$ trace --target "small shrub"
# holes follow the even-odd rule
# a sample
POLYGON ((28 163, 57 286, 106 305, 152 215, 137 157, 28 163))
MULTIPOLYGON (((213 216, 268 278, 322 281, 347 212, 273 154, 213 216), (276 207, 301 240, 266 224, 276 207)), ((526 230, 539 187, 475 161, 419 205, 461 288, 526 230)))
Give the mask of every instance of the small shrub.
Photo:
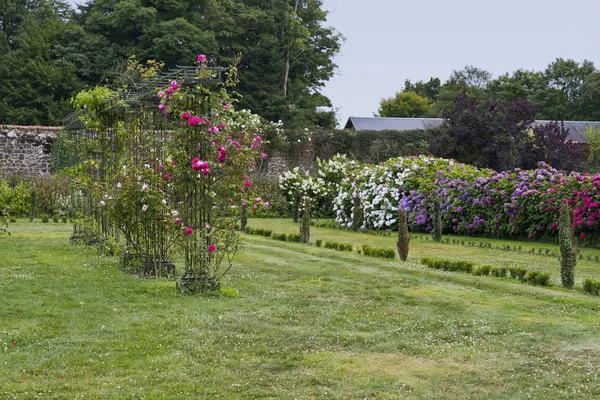
POLYGON ((240 294, 238 290, 234 288, 221 288, 220 291, 221 296, 228 298, 239 298, 240 296, 240 294))
POLYGON ((15 223, 17 222, 16 218, 11 218, 10 217, 9 222, 14 223, 15 223))
POLYGON ((503 278, 507 276, 507 269, 503 267, 499 267, 501 268, 492 268, 491 270, 491 274, 496 277, 501 277, 503 278))
POLYGON ((597 296, 600 295, 600 281, 592 279, 585 279, 583 282, 583 288, 586 293, 597 296))
POLYGON ((352 244, 339 244, 338 246, 338 250, 345 251, 353 252, 353 248, 352 244))
POLYGON ((473 263, 466 261, 457 261, 457 262, 459 266, 459 271, 471 274, 473 271, 474 267, 473 263))
POLYGON ((525 276, 527 272, 527 270, 523 268, 514 267, 510 268, 509 267, 510 276, 511 278, 520 280, 522 282, 526 281, 525 280, 525 276))
POLYGON ((480 276, 487 276, 489 275, 492 268, 490 265, 483 265, 478 267, 473 271, 474 276, 475 275, 480 276))
POLYGON ((67 223, 68 222, 68 218, 66 217, 62 217, 62 221, 63 223, 67 223))
POLYGON ((366 245, 362 245, 363 255, 382 258, 392 259, 395 258, 395 250, 390 248, 379 248, 366 245))
POLYGON ((324 242, 320 239, 317 239, 315 243, 317 247, 321 247, 322 246, 322 242, 324 242))
POLYGON ((287 238, 288 241, 291 242, 301 242, 301 238, 299 234, 289 234, 287 238))
POLYGON ((56 223, 58 223, 59 222, 59 218, 55 216, 53 218, 53 222, 56 223))
POLYGON ((332 249, 337 250, 338 248, 338 244, 339 243, 335 242, 326 241, 324 247, 328 249, 332 249))
POLYGON ((283 233, 279 234, 275 233, 272 234, 272 239, 277 240, 283 241, 287 241, 287 235, 283 233))
POLYGON ((47 215, 43 215, 41 218, 41 222, 44 223, 48 223, 49 221, 49 217, 47 215))
POLYGON ((539 271, 528 271, 525 276, 524 281, 528 283, 533 285, 544 286, 549 286, 550 284, 550 274, 548 273, 543 272, 539 271))

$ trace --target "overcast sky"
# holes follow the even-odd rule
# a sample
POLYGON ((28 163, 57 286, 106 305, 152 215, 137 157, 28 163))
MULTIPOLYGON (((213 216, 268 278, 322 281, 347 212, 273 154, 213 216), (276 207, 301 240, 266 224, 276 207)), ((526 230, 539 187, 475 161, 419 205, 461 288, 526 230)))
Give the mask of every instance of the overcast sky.
MULTIPOLYGON (((377 111, 380 98, 391 97, 402 88, 405 80, 418 81, 438 76, 444 82, 454 69, 459 70, 468 64, 488 70, 496 76, 519 69, 540 71, 557 58, 573 59, 579 62, 588 59, 600 69, 600 57, 598 41, 600 37, 600 2, 595 0, 346 0, 323 0, 325 10, 329 11, 328 25, 335 28, 347 38, 335 61, 339 68, 336 75, 327 83, 323 92, 332 100, 335 108, 339 108, 338 122, 343 126, 349 116, 370 116, 377 111)), ((84 0, 69 0, 72 4, 87 2, 84 0)))
POLYGON ((384 97, 391 97, 402 88, 405 80, 427 80, 431 77, 438 77, 444 82, 454 69, 459 70, 468 64, 488 70, 496 76, 519 69, 540 71, 557 58, 573 59, 579 62, 588 59, 600 69, 600 55, 599 51, 600 25, 598 19, 600 4, 598 0, 372 0, 323 0, 324 8, 329 11, 328 25, 334 27, 347 38, 335 62, 339 67, 337 75, 326 85, 324 92, 339 110, 338 122, 343 125, 349 116, 370 116, 377 111, 379 100, 384 97))

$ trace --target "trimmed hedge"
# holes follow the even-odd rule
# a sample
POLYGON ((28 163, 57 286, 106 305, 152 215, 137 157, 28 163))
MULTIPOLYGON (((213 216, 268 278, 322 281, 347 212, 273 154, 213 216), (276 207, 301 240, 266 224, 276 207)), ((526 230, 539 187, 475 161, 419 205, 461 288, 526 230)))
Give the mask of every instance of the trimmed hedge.
POLYGON ((545 272, 517 268, 493 267, 489 265, 482 265, 475 267, 472 262, 457 260, 433 259, 425 257, 421 259, 421 263, 431 268, 441 270, 455 272, 462 272, 472 274, 478 276, 491 276, 504 278, 509 276, 514 279, 518 279, 522 282, 540 286, 550 286, 550 274, 545 272))

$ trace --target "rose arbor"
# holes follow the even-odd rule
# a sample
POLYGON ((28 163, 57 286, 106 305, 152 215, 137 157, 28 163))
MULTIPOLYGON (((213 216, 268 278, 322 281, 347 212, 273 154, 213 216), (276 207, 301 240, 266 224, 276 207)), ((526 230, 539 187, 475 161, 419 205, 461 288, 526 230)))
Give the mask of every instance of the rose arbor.
MULTIPOLYGON (((95 101, 95 109, 84 102, 87 118, 97 122, 86 126, 115 145, 104 146, 103 159, 112 161, 98 163, 104 172, 102 201, 96 202, 101 213, 109 218, 109 223, 123 233, 133 254, 142 264, 149 259, 155 272, 146 275, 163 275, 163 263, 170 263, 168 254, 180 249, 185 261, 185 272, 177 284, 182 293, 196 293, 220 288, 219 280, 229 269, 240 244, 236 226, 240 219, 242 208, 250 204, 254 209, 262 204, 262 200, 252 195, 252 185, 249 175, 257 163, 266 158, 266 154, 261 153, 262 137, 256 133, 256 124, 239 123, 252 115, 246 112, 235 113, 228 91, 236 82, 234 68, 221 80, 223 68, 207 67, 206 56, 200 55, 196 66, 178 68, 145 81, 133 92, 123 92, 103 102, 95 101)), ((84 91, 83 99, 95 98, 84 91)))
MULTIPOLYGON (((262 199, 254 199, 251 192, 251 183, 248 176, 260 159, 261 137, 243 129, 236 130, 228 128, 234 113, 225 85, 213 87, 172 81, 166 89, 157 93, 160 100, 159 108, 172 122, 172 130, 165 145, 167 157, 163 165, 163 180, 168 181, 173 205, 177 208, 172 214, 172 223, 178 227, 176 241, 183 249, 185 257, 185 272, 177 284, 183 294, 219 289, 219 278, 230 269, 232 258, 239 248, 239 238, 235 228, 241 216, 242 203, 261 203, 262 199)), ((205 62, 203 56, 199 56, 199 66, 197 73, 203 78, 205 62)))

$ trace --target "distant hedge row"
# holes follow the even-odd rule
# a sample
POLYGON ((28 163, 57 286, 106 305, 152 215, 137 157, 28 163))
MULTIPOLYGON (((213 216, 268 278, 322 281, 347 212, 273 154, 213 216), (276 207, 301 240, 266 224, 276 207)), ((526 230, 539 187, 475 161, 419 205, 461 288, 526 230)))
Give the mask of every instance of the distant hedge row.
POLYGON ((314 156, 322 160, 330 159, 337 154, 346 154, 351 158, 363 163, 376 164, 398 156, 412 156, 430 153, 429 148, 429 141, 440 132, 436 129, 424 130, 396 131, 377 131, 365 130, 359 131, 345 130, 323 131, 285 131, 277 137, 269 138, 269 152, 277 151, 288 155, 291 160, 298 159, 302 153, 310 150, 314 156))

